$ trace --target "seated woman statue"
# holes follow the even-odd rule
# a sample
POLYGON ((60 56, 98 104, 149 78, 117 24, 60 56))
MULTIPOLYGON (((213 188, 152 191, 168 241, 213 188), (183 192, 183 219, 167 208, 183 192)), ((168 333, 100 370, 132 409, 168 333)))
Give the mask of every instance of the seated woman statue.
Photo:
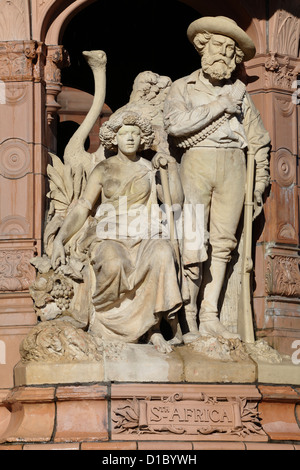
MULTIPOLYGON (((90 215, 96 214, 82 231, 81 241, 82 249, 88 253, 95 280, 92 290, 92 300, 94 311, 89 330, 91 334, 109 341, 122 341, 128 343, 135 343, 148 332, 150 342, 161 352, 171 352, 171 346, 160 333, 160 321, 164 315, 168 320, 174 318, 183 303, 178 278, 178 269, 173 248, 170 240, 161 236, 151 228, 151 207, 158 204, 158 197, 162 200, 161 187, 157 184, 156 171, 153 165, 158 166, 160 155, 156 155, 152 163, 139 156, 137 152, 149 148, 154 138, 154 133, 150 122, 136 113, 115 113, 100 129, 100 140, 106 149, 116 149, 116 154, 99 163, 91 173, 83 196, 66 218, 54 242, 52 260, 53 269, 66 262, 66 258, 64 245, 81 230, 90 215), (145 221, 142 230, 134 230, 137 211, 144 214, 137 219, 145 221), (131 230, 124 230, 124 226, 131 227, 131 230)), ((173 204, 183 204, 183 195, 175 159, 164 155, 168 160, 170 192, 173 204)))

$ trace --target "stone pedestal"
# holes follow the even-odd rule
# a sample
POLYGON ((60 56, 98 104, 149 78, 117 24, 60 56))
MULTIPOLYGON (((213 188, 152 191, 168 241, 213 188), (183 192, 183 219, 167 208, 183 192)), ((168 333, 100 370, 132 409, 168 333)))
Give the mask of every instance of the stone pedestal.
POLYGON ((168 355, 159 354, 152 345, 123 345, 114 353, 109 349, 100 361, 59 363, 19 363, 15 369, 15 389, 0 393, 0 449, 8 447, 30 449, 50 449, 155 450, 170 450, 225 449, 272 448, 275 440, 279 447, 296 448, 285 441, 300 441, 299 413, 300 395, 300 368, 285 358, 281 364, 272 364, 249 358, 227 360, 213 359, 191 349, 191 345, 178 347, 168 355), (265 387, 266 381, 274 384, 265 387))

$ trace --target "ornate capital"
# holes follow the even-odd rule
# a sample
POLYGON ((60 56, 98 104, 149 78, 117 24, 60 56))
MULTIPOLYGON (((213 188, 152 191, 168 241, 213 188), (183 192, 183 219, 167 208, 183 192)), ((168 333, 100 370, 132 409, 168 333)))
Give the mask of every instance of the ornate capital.
POLYGON ((7 42, 0 42, 0 80, 7 81, 38 81, 42 79, 42 74, 40 64, 43 53, 43 49, 42 44, 38 43, 35 41, 9 41, 7 42))
POLYGON ((45 70, 45 76, 47 96, 47 119, 49 126, 53 121, 56 114, 60 107, 56 100, 57 95, 61 92, 61 70, 65 67, 69 66, 70 60, 68 53, 63 46, 47 46, 47 56, 45 70))
POLYGON ((299 65, 296 59, 292 59, 286 55, 282 55, 272 52, 268 56, 265 62, 265 75, 266 85, 271 88, 280 88, 292 90, 293 84, 296 79, 299 72, 299 65))
POLYGON ((10 41, 0 43, 0 79, 4 81, 18 81, 33 80, 33 61, 36 57, 36 52, 37 43, 34 41, 10 41))
POLYGON ((300 64, 299 57, 300 23, 300 19, 295 6, 293 15, 289 9, 278 9, 271 18, 269 24, 269 43, 270 53, 265 63, 265 71, 266 85, 269 87, 281 88, 290 90, 294 81, 295 81, 300 70, 299 65, 300 64))
POLYGON ((45 69, 45 80, 47 84, 54 84, 61 85, 61 70, 65 67, 70 66, 70 60, 68 52, 64 48, 63 46, 47 46, 47 57, 45 69))

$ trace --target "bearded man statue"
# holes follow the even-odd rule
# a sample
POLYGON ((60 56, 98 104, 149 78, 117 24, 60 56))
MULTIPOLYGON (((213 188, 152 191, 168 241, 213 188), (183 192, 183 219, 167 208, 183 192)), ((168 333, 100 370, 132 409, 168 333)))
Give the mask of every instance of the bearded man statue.
POLYGON ((249 36, 231 19, 224 17, 204 17, 193 22, 188 29, 188 37, 201 57, 201 69, 173 83, 165 102, 164 117, 165 128, 173 142, 184 151, 181 162, 181 177, 185 198, 185 204, 191 206, 195 224, 199 224, 197 206, 202 205, 204 212, 204 243, 196 245, 189 238, 189 233, 185 232, 182 251, 182 262, 190 299, 184 310, 189 330, 192 334, 205 336, 209 335, 227 338, 237 338, 237 334, 228 331, 219 319, 218 303, 225 277, 227 265, 231 259, 231 254, 237 244, 236 234, 245 198, 246 172, 246 152, 254 154, 256 169, 254 187, 254 218, 262 211, 262 196, 269 183, 269 158, 270 139, 259 114, 243 83, 232 76, 238 64, 253 58, 256 52, 254 44, 249 36), (198 299, 202 276, 202 264, 209 257, 210 269, 209 281, 205 286, 202 299, 198 299), (198 313, 197 300, 201 300, 199 319, 200 326, 198 331, 198 313))

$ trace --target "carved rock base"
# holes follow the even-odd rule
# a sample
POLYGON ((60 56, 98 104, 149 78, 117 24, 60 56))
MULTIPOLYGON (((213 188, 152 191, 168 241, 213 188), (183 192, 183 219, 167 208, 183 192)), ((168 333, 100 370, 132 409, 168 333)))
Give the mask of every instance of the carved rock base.
POLYGON ((21 362, 14 368, 15 386, 32 385, 102 382, 142 382, 181 383, 186 382, 195 383, 254 383, 257 378, 257 365, 248 357, 241 360, 224 361, 210 358, 196 351, 189 345, 175 348, 171 354, 160 354, 152 345, 138 345, 117 343, 114 347, 110 345, 104 350, 101 360, 79 362, 61 361, 56 363, 30 362, 25 363, 21 362))
POLYGON ((235 344, 231 344, 226 340, 221 341, 215 338, 203 338, 194 343, 177 347, 169 354, 161 354, 151 345, 141 345, 118 343, 107 343, 101 345, 101 353, 97 352, 97 359, 88 359, 79 361, 61 358, 57 361, 41 362, 35 361, 18 363, 14 370, 14 386, 33 385, 86 383, 97 382, 182 383, 230 383, 234 384, 249 383, 264 383, 300 385, 300 365, 293 364, 290 357, 281 355, 261 339, 252 345, 247 345, 235 340, 235 344))

